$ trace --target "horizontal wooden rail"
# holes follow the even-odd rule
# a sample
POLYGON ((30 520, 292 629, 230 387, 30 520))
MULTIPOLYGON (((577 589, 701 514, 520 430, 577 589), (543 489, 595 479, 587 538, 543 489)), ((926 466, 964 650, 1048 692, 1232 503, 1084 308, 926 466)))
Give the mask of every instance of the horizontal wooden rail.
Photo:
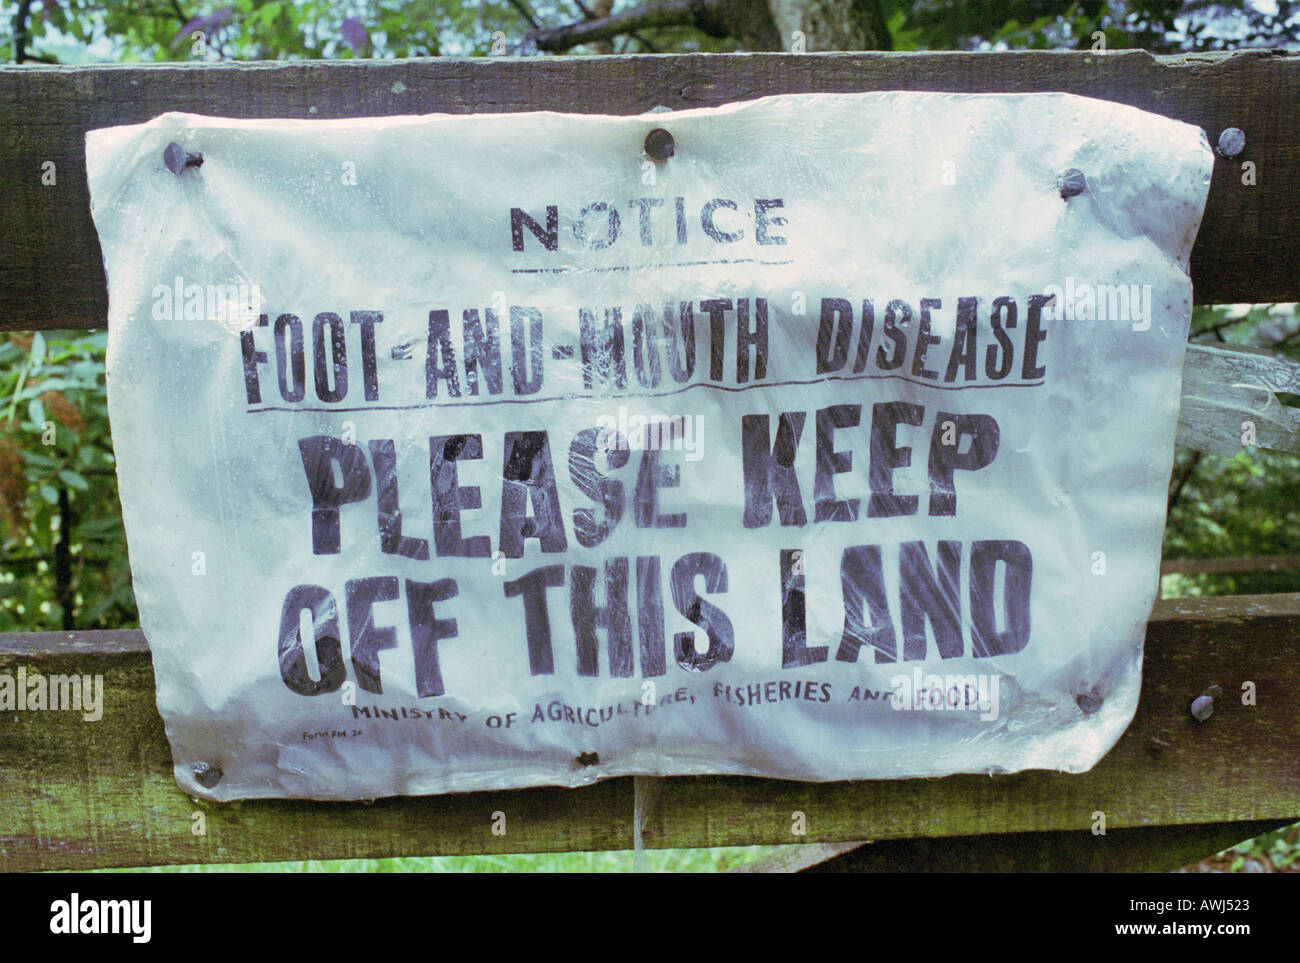
MULTIPOLYGON (((726 777, 665 779, 643 835, 648 847, 688 847, 895 839, 1017 832, 1089 831, 1099 810, 1110 828, 1300 819, 1300 689, 1294 682, 1300 653, 1300 594, 1171 600, 1158 603, 1149 625, 1141 701, 1136 718, 1115 748, 1087 775, 1032 772, 1001 776, 819 784, 726 777), (1225 690, 1211 718, 1199 724, 1189 716, 1190 701, 1213 683, 1225 690), (806 814, 807 836, 791 836, 794 812, 806 814), (1241 705, 1242 684, 1253 682, 1256 705, 1241 705)), ((272 801, 214 804, 187 798, 173 782, 169 749, 154 702, 154 681, 147 646, 138 631, 0 636, 0 672, 103 674, 107 693, 103 719, 88 723, 72 712, 6 712, 0 727, 0 869, 16 870, 294 859, 618 849, 632 847, 633 779, 619 779, 576 790, 557 788, 380 800, 371 804, 272 801), (495 812, 506 813, 506 835, 492 834, 495 812)))
POLYGON ((1209 202, 1190 266, 1199 303, 1300 301, 1300 111, 1300 55, 1257 51, 1155 57, 1142 51, 1084 52, 778 54, 507 58, 60 67, 43 65, 0 68, 0 281, 0 329, 101 327, 106 321, 106 290, 98 241, 90 220, 84 162, 84 134, 89 129, 144 121, 168 110, 237 117, 321 118, 415 114, 561 110, 585 113, 636 114, 661 104, 675 109, 716 105, 778 93, 913 90, 968 92, 1064 91, 1118 101, 1204 127, 1213 142, 1224 128, 1235 125, 1247 135, 1244 154, 1216 164, 1209 202), (1254 164, 1254 184, 1244 184, 1241 164, 1254 164), (54 163, 55 184, 45 184, 48 161, 54 163))

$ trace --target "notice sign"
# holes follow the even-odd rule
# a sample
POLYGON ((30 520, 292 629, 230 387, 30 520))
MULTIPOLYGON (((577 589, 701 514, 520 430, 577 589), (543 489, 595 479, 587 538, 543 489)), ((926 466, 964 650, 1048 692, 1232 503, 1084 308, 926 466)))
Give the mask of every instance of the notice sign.
POLYGON ((109 282, 108 397, 134 585, 180 785, 215 800, 275 796, 344 799, 586 782, 625 774, 741 774, 818 781, 1045 769, 1087 771, 1115 743, 1137 707, 1144 628, 1155 594, 1191 295, 1186 265, 1207 194, 1213 156, 1200 129, 1127 107, 1069 95, 787 95, 718 108, 620 118, 546 113, 311 121, 244 121, 179 114, 88 134, 89 184, 109 282))

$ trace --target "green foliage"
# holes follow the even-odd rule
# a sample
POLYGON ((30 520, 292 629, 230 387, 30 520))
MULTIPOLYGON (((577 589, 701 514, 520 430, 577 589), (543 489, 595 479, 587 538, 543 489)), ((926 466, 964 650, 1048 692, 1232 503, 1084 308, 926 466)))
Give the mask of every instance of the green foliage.
POLYGON ((1300 872, 1300 824, 1276 830, 1263 836, 1248 840, 1222 854, 1230 859, 1230 871, 1235 872, 1245 871, 1247 860, 1252 860, 1266 869, 1270 867, 1276 871, 1300 872))
MULTIPOLYGON (((1300 454, 1247 447, 1232 457, 1204 455, 1180 448, 1176 453, 1172 485, 1187 476, 1180 493, 1168 516, 1163 550, 1166 558, 1248 557, 1266 555, 1300 555, 1300 454)), ((1191 337, 1197 343, 1222 343, 1262 347, 1300 362, 1300 324, 1293 306, 1257 305, 1195 309, 1191 337)), ((1179 595, 1253 594, 1300 591, 1299 571, 1166 576, 1165 591, 1179 595)))
POLYGON ((106 332, 50 332, 11 336, 0 342, 0 631, 130 627, 137 619, 130 583, 107 415, 104 375, 106 332))
POLYGON ((1100 49, 1096 33, 1104 34, 1104 50, 1142 49, 1155 53, 1230 49, 1253 44, 1278 44, 1300 38, 1300 24, 1294 22, 1300 2, 1280 0, 1275 9, 1238 0, 1210 5, 1189 0, 1076 0, 1072 4, 1054 0, 1006 0, 997 4, 976 0, 918 0, 895 2, 886 4, 894 13, 889 25, 896 38, 903 32, 922 37, 925 43, 896 49, 1100 49))

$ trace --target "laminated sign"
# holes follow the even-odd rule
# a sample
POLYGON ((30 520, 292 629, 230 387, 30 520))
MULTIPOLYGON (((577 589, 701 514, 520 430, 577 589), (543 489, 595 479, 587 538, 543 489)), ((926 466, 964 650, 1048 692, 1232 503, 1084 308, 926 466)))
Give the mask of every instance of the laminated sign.
POLYGON ((536 113, 329 120, 233 120, 176 113, 87 135, 88 180, 109 283, 108 398, 134 586, 180 785, 202 797, 349 799, 595 781, 613 775, 739 774, 813 781, 1092 767, 1117 740, 1137 707, 1145 623, 1154 601, 1191 300, 1187 267, 1214 159, 1200 129, 1124 106, 1074 95, 785 95, 716 108, 623 117, 536 113))

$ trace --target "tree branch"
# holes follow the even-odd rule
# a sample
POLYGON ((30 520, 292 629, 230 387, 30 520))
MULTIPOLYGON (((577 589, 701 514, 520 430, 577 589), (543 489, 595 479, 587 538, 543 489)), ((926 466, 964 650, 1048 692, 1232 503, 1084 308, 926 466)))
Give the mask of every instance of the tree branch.
POLYGON ((535 31, 540 30, 541 26, 539 22, 533 14, 525 0, 507 0, 535 31))
POLYGON ((13 17, 12 23, 13 29, 13 62, 19 64, 23 63, 27 56, 26 50, 30 36, 30 29, 29 25, 32 0, 21 0, 13 17))
POLYGON ((72 587, 70 540, 74 520, 67 489, 61 486, 58 491, 58 510, 60 522, 59 538, 54 547, 54 572, 56 584, 56 600, 61 609, 61 624, 64 631, 72 631, 75 627, 73 607, 74 599, 72 587))
POLYGON ((1171 514, 1181 495, 1185 486, 1197 467, 1203 453, 1199 451, 1194 451, 1184 466, 1183 470, 1177 479, 1169 495, 1167 505, 1167 516, 1171 514))
MULTIPOLYGON (((597 14, 584 3, 583 0, 573 0, 574 4, 588 21, 598 19, 597 14)), ((630 36, 638 42, 651 53, 659 53, 658 48, 647 40, 639 33, 633 32, 630 36)))
POLYGON ((604 41, 645 28, 677 26, 693 26, 712 36, 731 36, 731 30, 726 15, 729 4, 722 0, 668 0, 664 3, 640 7, 577 23, 537 31, 529 35, 541 51, 559 53, 579 45, 604 41))

